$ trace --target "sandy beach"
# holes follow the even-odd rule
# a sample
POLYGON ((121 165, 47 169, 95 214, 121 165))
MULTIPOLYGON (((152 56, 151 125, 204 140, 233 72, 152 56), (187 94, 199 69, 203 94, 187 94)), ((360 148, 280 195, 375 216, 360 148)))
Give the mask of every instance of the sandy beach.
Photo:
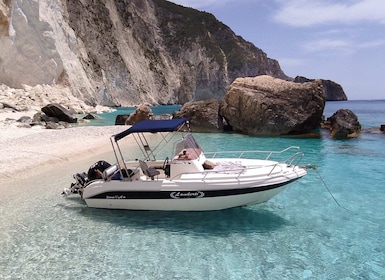
POLYGON ((28 177, 29 174, 44 170, 45 166, 53 167, 55 165, 67 162, 73 162, 80 158, 84 158, 88 156, 93 156, 111 151, 111 146, 109 137, 114 134, 120 132, 126 128, 122 126, 106 126, 100 127, 90 126, 76 127, 57 130, 44 129, 40 127, 24 128, 19 128, 12 124, 8 125, 4 122, 7 118, 18 119, 18 114, 23 115, 33 114, 34 112, 24 112, 20 113, 1 113, 0 116, 0 177, 1 181, 13 181, 18 177, 28 177))

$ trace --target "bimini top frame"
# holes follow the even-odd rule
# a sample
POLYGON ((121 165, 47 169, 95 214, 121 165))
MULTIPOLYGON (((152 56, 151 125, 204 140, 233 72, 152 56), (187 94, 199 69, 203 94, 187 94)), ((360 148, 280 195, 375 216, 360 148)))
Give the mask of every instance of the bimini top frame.
POLYGON ((133 125, 128 129, 122 132, 115 135, 113 135, 113 137, 115 141, 116 142, 129 135, 133 133, 138 133, 149 132, 153 133, 160 132, 172 132, 177 131, 180 126, 185 123, 188 122, 188 118, 179 118, 181 119, 159 120, 147 120, 141 121, 133 125))
POLYGON ((190 132, 189 122, 188 124, 189 119, 185 118, 179 118, 181 119, 159 120, 147 120, 141 121, 131 126, 131 127, 124 131, 114 135, 112 135, 110 139, 117 162, 118 162, 120 173, 122 169, 127 169, 125 162, 124 157, 120 148, 118 141, 124 138, 129 135, 133 134, 133 137, 137 143, 142 152, 144 156, 144 160, 155 160, 155 150, 161 150, 160 146, 165 145, 170 141, 170 137, 166 137, 172 132, 183 131, 184 124, 186 124, 188 132, 190 132), (159 132, 166 132, 167 135, 162 135, 163 139, 157 146, 152 149, 150 148, 144 133, 157 133, 159 132))

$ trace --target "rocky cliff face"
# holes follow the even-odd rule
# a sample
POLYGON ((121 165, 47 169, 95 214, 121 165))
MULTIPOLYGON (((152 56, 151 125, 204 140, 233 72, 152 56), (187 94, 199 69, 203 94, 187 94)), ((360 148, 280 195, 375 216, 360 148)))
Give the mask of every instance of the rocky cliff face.
POLYGON ((68 86, 73 95, 93 105, 100 104, 109 106, 118 105, 126 106, 146 102, 155 104, 176 103, 213 98, 218 99, 223 97, 229 85, 238 77, 263 75, 265 74, 284 79, 288 79, 282 71, 277 61, 269 58, 264 52, 235 34, 225 25, 215 19, 213 15, 177 5, 163 0, 101 0, 97 1, 85 0, 74 1, 56 0, 47 1, 29 0, 0 0, 0 83, 17 88, 25 84, 32 86, 40 84, 68 86))
MULTIPOLYGON (((346 95, 341 85, 334 82, 330 80, 326 80, 322 79, 323 90, 326 98, 326 101, 344 101, 348 100, 346 95)), ((295 76, 294 82, 298 83, 302 83, 314 81, 314 79, 309 79, 305 77, 301 76, 297 76, 296 78, 295 76)))

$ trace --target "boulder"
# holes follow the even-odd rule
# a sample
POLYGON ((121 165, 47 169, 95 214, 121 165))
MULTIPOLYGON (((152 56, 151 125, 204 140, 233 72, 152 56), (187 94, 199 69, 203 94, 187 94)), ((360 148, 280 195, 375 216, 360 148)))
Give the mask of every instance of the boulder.
POLYGON ((75 123, 77 122, 77 118, 67 109, 61 105, 57 103, 52 103, 43 107, 41 110, 43 112, 49 117, 53 117, 59 119, 57 120, 62 121, 70 123, 75 123))
POLYGON ((130 115, 131 114, 120 114, 116 116, 115 121, 115 125, 125 125, 127 120, 130 115))
POLYGON ((47 123, 45 126, 46 129, 61 129, 68 128, 71 126, 66 122, 61 122, 63 121, 57 122, 50 122, 52 121, 48 122, 47 123))
MULTIPOLYGON (((36 126, 45 127, 46 125, 46 120, 44 119, 50 119, 45 114, 41 112, 37 112, 32 116, 30 124, 32 126, 36 126)), ((57 121, 59 121, 55 118, 50 118, 53 119, 57 121)))
POLYGON ((39 120, 46 122, 46 123, 51 122, 59 122, 60 120, 56 117, 51 117, 46 115, 46 114, 43 113, 40 115, 41 119, 39 120))
POLYGON ((218 129, 222 129, 223 125, 218 116, 219 108, 219 101, 215 99, 209 99, 211 100, 197 101, 189 102, 185 103, 181 109, 173 113, 173 118, 189 118, 191 127, 196 131, 218 131, 218 129))
POLYGON ((85 120, 91 120, 100 119, 100 117, 95 114, 89 113, 87 114, 82 118, 85 120))
POLYGON ((385 124, 382 124, 380 127, 380 131, 383 132, 385 132, 385 124))
POLYGON ((44 116, 42 115, 47 116, 41 112, 38 112, 34 114, 32 118, 32 122, 39 122, 44 121, 43 117, 44 116))
POLYGON ((32 122, 32 118, 28 116, 23 116, 21 117, 16 121, 22 123, 31 124, 32 122))
POLYGON ((219 113, 234 130, 253 135, 275 135, 296 134, 305 133, 318 128, 321 121, 325 103, 325 96, 323 92, 321 80, 316 80, 304 83, 296 83, 274 78, 269 76, 258 76, 253 78, 238 78, 233 82, 221 103, 219 113))
POLYGON ((350 110, 346 109, 340 109, 329 118, 327 120, 330 124, 330 134, 332 138, 339 139, 355 138, 360 134, 361 130, 361 126, 356 115, 350 110))
POLYGON ((145 120, 152 119, 153 113, 149 105, 142 104, 137 107, 137 108, 127 119, 125 124, 127 125, 131 125, 143 120, 145 120))

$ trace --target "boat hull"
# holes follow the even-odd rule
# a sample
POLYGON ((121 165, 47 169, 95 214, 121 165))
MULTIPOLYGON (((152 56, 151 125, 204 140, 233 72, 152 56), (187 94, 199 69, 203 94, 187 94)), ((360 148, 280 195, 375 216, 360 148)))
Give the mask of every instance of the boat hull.
MULTIPOLYGON (((174 182, 163 182, 161 187, 157 186, 157 182, 148 182, 143 184, 142 188, 121 187, 121 182, 117 182, 107 188, 102 185, 106 182, 101 182, 99 186, 97 184, 92 187, 93 191, 84 192, 88 197, 82 196, 89 207, 100 208, 118 209, 141 210, 180 211, 206 211, 219 210, 236 207, 261 203, 265 202, 284 190, 287 185, 300 177, 287 180, 268 185, 261 185, 261 182, 256 183, 250 182, 241 182, 236 186, 227 185, 218 186, 218 184, 202 185, 200 188, 194 187, 190 184, 176 187, 174 182), (149 187, 149 183, 153 185, 149 187)), ((142 185, 139 181, 136 185, 142 185)))

